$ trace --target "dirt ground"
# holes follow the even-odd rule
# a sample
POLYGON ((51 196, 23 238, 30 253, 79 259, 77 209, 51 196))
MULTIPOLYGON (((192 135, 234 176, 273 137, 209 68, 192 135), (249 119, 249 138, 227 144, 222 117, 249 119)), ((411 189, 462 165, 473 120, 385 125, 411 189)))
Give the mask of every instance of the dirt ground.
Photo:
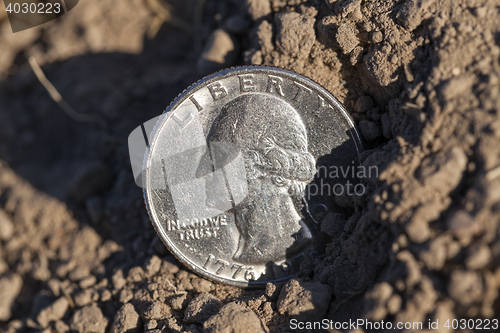
MULTIPOLYGON (((424 330, 398 330, 406 332, 424 332, 429 321, 439 320, 439 329, 429 332, 448 332, 444 324, 455 319, 489 320, 500 316, 500 27, 498 1, 492 0, 206 0, 171 1, 113 0, 82 0, 70 13, 40 27, 12 34, 5 16, 0 20, 0 332, 290 332, 290 319, 347 321, 365 318, 374 322, 422 322, 424 330), (328 214, 322 221, 322 230, 333 238, 316 266, 304 265, 299 276, 285 285, 267 285, 265 290, 245 290, 213 283, 190 272, 167 251, 150 224, 141 191, 134 183, 128 155, 127 136, 136 126, 160 114, 181 91, 204 75, 223 68, 245 64, 265 64, 295 71, 322 84, 349 109, 365 141, 362 165, 379 167, 379 177, 368 178, 366 195, 342 202, 349 214, 328 214), (41 85, 27 61, 33 55, 50 81, 77 112, 91 115, 97 122, 81 122, 65 113, 41 85)), ((395 332, 364 328, 350 332, 395 332)))

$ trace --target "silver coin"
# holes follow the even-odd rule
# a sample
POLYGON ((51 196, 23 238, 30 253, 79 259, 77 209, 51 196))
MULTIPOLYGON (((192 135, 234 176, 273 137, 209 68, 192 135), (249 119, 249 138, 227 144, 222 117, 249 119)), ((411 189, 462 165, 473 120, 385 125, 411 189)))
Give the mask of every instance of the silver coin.
POLYGON ((257 286, 285 280, 297 274, 302 264, 315 261, 323 253, 328 237, 320 231, 321 218, 326 212, 343 210, 335 203, 334 196, 338 194, 338 187, 357 182, 349 173, 340 178, 332 176, 333 167, 351 167, 357 163, 361 146, 359 136, 345 108, 326 90, 312 80, 285 70, 262 66, 234 68, 220 72, 199 81, 176 98, 160 118, 152 132, 143 167, 143 185, 146 204, 154 227, 170 251, 182 262, 196 272, 215 281, 243 287, 257 286))

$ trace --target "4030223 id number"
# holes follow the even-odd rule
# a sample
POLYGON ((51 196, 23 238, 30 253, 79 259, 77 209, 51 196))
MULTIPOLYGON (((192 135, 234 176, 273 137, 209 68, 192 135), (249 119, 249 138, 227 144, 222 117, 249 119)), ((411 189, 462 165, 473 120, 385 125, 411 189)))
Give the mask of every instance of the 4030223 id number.
POLYGON ((476 329, 489 330, 493 330, 497 331, 499 327, 499 320, 497 319, 454 319, 452 320, 448 319, 443 327, 450 329, 456 330, 457 329, 469 329, 473 330, 476 329))
POLYGON ((57 14, 61 13, 61 3, 45 3, 39 2, 41 3, 9 3, 6 9, 7 13, 13 13, 17 14, 21 13, 28 14, 26 13, 37 14, 57 14))

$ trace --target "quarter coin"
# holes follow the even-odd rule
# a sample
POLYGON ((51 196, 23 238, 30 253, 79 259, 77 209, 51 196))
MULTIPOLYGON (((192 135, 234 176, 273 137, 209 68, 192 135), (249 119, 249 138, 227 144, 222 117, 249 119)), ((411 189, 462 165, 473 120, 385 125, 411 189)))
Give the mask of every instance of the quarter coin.
POLYGON ((335 196, 346 196, 345 190, 359 182, 353 172, 340 172, 359 165, 359 154, 362 148, 358 133, 348 113, 336 98, 312 80, 285 70, 262 66, 249 66, 229 69, 200 80, 177 97, 159 119, 151 134, 143 166, 143 185, 146 204, 154 227, 170 251, 182 262, 196 272, 215 281, 243 287, 262 286, 269 282, 283 281, 297 274, 303 265, 316 261, 323 252, 329 236, 321 232, 321 220, 328 212, 341 212, 344 208, 338 205, 335 196))

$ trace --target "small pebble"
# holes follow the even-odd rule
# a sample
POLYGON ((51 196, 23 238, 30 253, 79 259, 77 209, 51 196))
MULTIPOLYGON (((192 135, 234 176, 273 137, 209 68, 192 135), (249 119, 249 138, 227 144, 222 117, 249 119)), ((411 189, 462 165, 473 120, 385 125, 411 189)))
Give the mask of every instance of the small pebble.
POLYGON ((23 280, 21 276, 17 274, 11 274, 11 275, 3 277, 0 280, 0 321, 8 321, 11 316, 11 307, 20 292, 23 285, 23 280))
POLYGON ((147 277, 151 277, 160 271, 161 265, 162 265, 162 261, 158 256, 154 255, 148 260, 148 261, 145 266, 144 270, 147 277))
POLYGON ((200 293, 204 292, 208 292, 214 289, 214 288, 213 284, 209 281, 205 279, 197 278, 196 278, 191 281, 191 283, 195 292, 200 293))
POLYGON ((270 1, 266 0, 245 0, 245 4, 246 10, 252 20, 256 21, 271 13, 271 8, 270 1))
POLYGON ((106 302, 112 299, 112 294, 108 289, 104 289, 101 293, 100 300, 102 302, 106 302))
POLYGON ((368 120, 361 120, 359 124, 359 127, 361 134, 365 140, 369 141, 373 141, 375 139, 379 136, 381 131, 378 125, 368 120))
POLYGON ((123 277, 123 273, 121 269, 119 269, 113 274, 112 278, 112 282, 115 289, 118 290, 122 289, 126 282, 125 278, 123 277))
POLYGON ((265 333, 269 331, 267 327, 255 313, 249 309, 240 305, 235 302, 232 302, 227 304, 216 314, 203 323, 205 333, 239 332, 265 333))
POLYGON ((128 273, 127 280, 129 282, 139 282, 143 280, 145 275, 145 273, 142 267, 138 266, 131 268, 128 273))
POLYGON ((96 305, 90 305, 76 311, 70 321, 70 327, 72 331, 80 333, 86 333, 90 332, 97 333, 104 333, 108 324, 108 320, 104 317, 100 308, 96 305))
POLYGON ((127 303, 132 299, 134 295, 133 296, 133 291, 129 289, 124 289, 120 291, 119 296, 119 301, 122 303, 127 303))
POLYGON ((14 232, 14 226, 11 220, 7 214, 2 210, 0 208, 0 240, 6 241, 10 239, 14 232))
POLYGON ((203 52, 197 62, 197 68, 200 75, 206 75, 224 68, 230 67, 236 59, 238 54, 238 47, 234 38, 227 32, 222 29, 216 29, 209 37, 205 45, 203 52))
POLYGON ((76 294, 73 299, 76 305, 80 307, 82 307, 91 303, 92 301, 92 299, 93 293, 91 289, 86 289, 76 294))
POLYGON ((162 263, 162 265, 160 271, 161 274, 175 274, 179 272, 179 267, 167 259, 164 259, 162 263))
POLYGON ((150 330, 155 329, 158 325, 157 321, 153 319, 151 320, 150 320, 146 323, 145 328, 146 330, 150 330))
POLYGON ((338 44, 342 50, 343 53, 346 54, 350 53, 359 43, 357 35, 357 30, 353 26, 346 24, 342 24, 338 29, 335 37, 338 44))
POLYGON ((96 281, 96 277, 93 275, 90 276, 80 281, 79 284, 80 288, 85 289, 86 289, 94 285, 95 285, 96 281))
POLYGON ((187 304, 187 294, 188 293, 184 292, 175 295, 167 299, 167 303, 169 304, 172 309, 178 311, 184 309, 187 304))
POLYGON ((58 297, 60 294, 60 281, 54 278, 55 279, 50 279, 47 283, 48 286, 54 296, 58 297))
POLYGON ((490 248, 486 245, 485 244, 473 246, 469 249, 469 253, 465 261, 465 264, 467 268, 472 270, 481 269, 488 265, 490 261, 492 256, 490 248))
POLYGON ((267 283, 266 285, 265 292, 266 296, 270 298, 272 300, 277 300, 279 296, 279 291, 280 291, 275 284, 271 283, 267 283))
POLYGON ((358 98, 355 104, 355 110, 360 113, 363 113, 373 108, 375 103, 374 102, 372 98, 369 96, 365 95, 358 98))
POLYGON ((113 323, 111 327, 111 333, 115 333, 130 332, 130 333, 139 331, 140 323, 140 318, 133 305, 129 303, 122 306, 115 315, 113 323))
POLYGON ((295 316, 298 320, 321 320, 325 315, 329 306, 331 298, 331 288, 327 285, 316 282, 303 282, 292 278, 281 290, 277 305, 279 313, 283 315, 295 316))
POLYGON ((50 322, 60 319, 64 316, 68 308, 69 303, 66 297, 62 297, 58 299, 53 303, 49 306, 45 308, 37 315, 36 319, 42 328, 48 327, 50 322))
POLYGON ((217 313, 222 305, 221 301, 212 295, 208 293, 202 293, 196 297, 190 302, 185 311, 184 316, 184 321, 187 323, 202 323, 212 316, 217 313))
POLYGON ((372 34, 371 39, 372 43, 378 43, 382 42, 383 38, 383 36, 382 32, 378 31, 374 31, 372 34))
POLYGON ((149 319, 155 319, 159 320, 164 318, 168 316, 170 314, 170 310, 168 306, 165 304, 161 302, 153 302, 153 303, 149 305, 149 306, 144 313, 144 316, 149 319))

